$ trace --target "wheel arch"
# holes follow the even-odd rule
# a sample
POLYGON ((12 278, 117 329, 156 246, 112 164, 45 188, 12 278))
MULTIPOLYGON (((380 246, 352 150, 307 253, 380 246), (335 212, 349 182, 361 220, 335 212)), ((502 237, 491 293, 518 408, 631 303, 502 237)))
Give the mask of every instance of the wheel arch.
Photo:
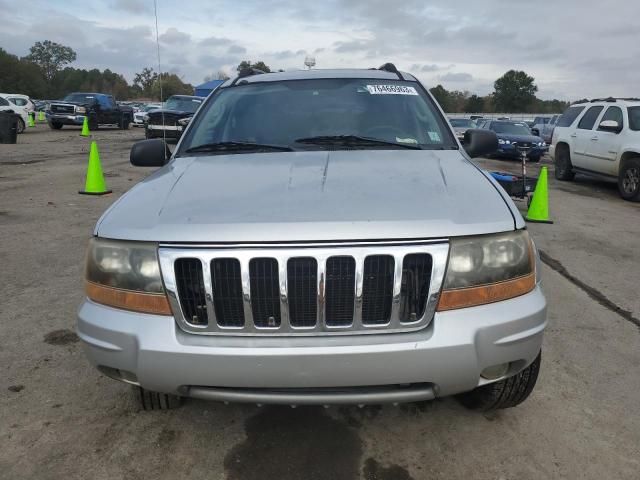
POLYGON ((618 174, 621 171, 628 161, 634 158, 640 158, 640 149, 637 149, 633 150, 628 150, 623 153, 620 159, 619 167, 618 170, 618 174))

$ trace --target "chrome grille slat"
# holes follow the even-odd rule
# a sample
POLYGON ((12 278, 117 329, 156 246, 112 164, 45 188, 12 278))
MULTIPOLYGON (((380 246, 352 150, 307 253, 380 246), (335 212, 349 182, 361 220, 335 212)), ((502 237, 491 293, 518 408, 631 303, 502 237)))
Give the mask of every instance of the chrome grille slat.
POLYGON ((390 322, 393 296, 394 277, 395 273, 394 265, 395 261, 394 257, 389 255, 371 255, 364 258, 363 283, 363 292, 362 321, 364 325, 383 325, 390 322))
MULTIPOLYGON (((187 332, 209 335, 231 335, 304 336, 407 332, 422 329, 430 323, 434 315, 444 275, 449 247, 447 242, 431 242, 383 245, 379 244, 336 246, 262 246, 254 248, 196 247, 162 245, 159 249, 161 268, 170 303, 179 326, 187 332), (205 299, 208 322, 204 325, 197 325, 187 321, 181 306, 174 267, 175 260, 196 257, 203 265, 205 299), (424 315, 414 321, 402 320, 401 296, 404 258, 412 254, 422 254, 431 258, 428 298, 424 302, 424 315), (386 322, 362 323, 363 307, 366 290, 364 286, 364 267, 366 257, 389 256, 393 259, 393 275, 391 290, 388 277, 384 288, 392 291, 390 312, 387 291, 383 289, 386 303, 384 309, 386 322), (213 261, 225 259, 238 262, 240 280, 233 296, 244 317, 244 325, 224 324, 229 313, 220 314, 213 261), (295 278, 287 263, 294 258, 304 258, 316 260, 316 278, 295 278), (351 304, 344 302, 345 292, 327 291, 327 273, 337 274, 342 283, 349 282, 350 293, 345 293, 351 304), (261 283, 251 282, 250 263, 252 259, 271 259, 263 267, 261 283), (279 323, 270 327, 258 318, 254 323, 254 311, 261 315, 272 310, 279 313, 279 323), (332 264, 334 257, 351 257, 355 263, 354 268, 347 272, 344 264, 332 264), (335 311, 353 313, 340 317, 338 322, 326 316, 335 311), (330 306, 335 299, 342 300, 341 311, 330 306), (303 321, 296 321, 296 315, 304 317, 303 321), (315 299, 311 299, 312 288, 315 299), (265 292, 268 300, 265 305, 265 292)), ((309 271, 306 264, 301 264, 305 273, 309 271)), ((226 286, 226 292, 234 290, 226 286)))

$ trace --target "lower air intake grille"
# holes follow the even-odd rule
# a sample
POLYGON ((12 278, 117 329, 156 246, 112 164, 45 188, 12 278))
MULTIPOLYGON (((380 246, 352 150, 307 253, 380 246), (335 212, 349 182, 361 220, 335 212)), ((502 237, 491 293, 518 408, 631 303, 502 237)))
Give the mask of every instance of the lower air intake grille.
POLYGON ((272 258, 253 258, 249 264, 250 280, 251 302, 252 312, 255 325, 259 327, 279 327, 281 320, 279 286, 278 263, 276 259, 272 258))
POLYGON ((180 300, 180 305, 186 321, 194 325, 207 325, 208 321, 202 265, 199 259, 191 258, 181 258, 175 261, 175 267, 176 283, 180 300))
POLYGON ((244 317, 240 262, 234 258, 219 258, 212 261, 211 265, 213 296, 213 301, 217 322, 220 326, 227 327, 243 327, 245 321, 244 317))
POLYGON ((400 322, 415 322, 421 319, 424 314, 429 291, 432 266, 432 257, 427 254, 409 254, 404 257, 401 290, 400 317, 400 322))
POLYGON ((327 259, 326 268, 326 285, 325 289, 326 307, 326 324, 329 326, 342 326, 349 325, 353 322, 354 306, 355 274, 355 261, 353 257, 345 256, 335 256, 327 259))
POLYGON ((385 324, 390 320, 393 294, 394 268, 394 257, 387 255, 367 256, 364 263, 363 286, 362 320, 363 324, 385 324))
POLYGON ((317 310, 317 262, 315 258, 309 257, 299 257, 289 259, 287 263, 287 273, 289 310, 290 324, 296 327, 311 327, 316 324, 317 310))

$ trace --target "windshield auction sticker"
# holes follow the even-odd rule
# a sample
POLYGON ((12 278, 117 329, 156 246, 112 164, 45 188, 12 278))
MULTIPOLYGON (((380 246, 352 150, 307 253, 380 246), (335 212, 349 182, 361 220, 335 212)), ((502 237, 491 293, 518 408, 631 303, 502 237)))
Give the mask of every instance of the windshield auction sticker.
POLYGON ((419 95, 415 88, 410 86, 392 85, 367 85, 366 87, 370 94, 375 95, 375 94, 392 95, 419 95))

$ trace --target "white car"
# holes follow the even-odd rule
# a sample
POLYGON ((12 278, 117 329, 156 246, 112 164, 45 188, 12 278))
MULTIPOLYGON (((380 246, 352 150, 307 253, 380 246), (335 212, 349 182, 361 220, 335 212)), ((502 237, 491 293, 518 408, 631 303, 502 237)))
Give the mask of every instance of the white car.
POLYGON ((576 173, 601 176, 616 179, 621 197, 626 200, 640 201, 640 99, 619 99, 610 98, 572 105, 566 110, 556 124, 549 153, 555 162, 555 178, 568 181, 573 179, 576 173))
POLYGON ((1 96, 8 100, 15 105, 21 107, 25 108, 27 112, 31 113, 36 111, 35 105, 32 101, 29 96, 20 94, 8 94, 0 93, 0 97, 1 96))
POLYGON ((17 129, 17 133, 23 133, 27 124, 28 120, 28 114, 27 110, 23 107, 14 104, 10 102, 7 98, 0 94, 0 111, 6 111, 11 110, 19 115, 17 129))
POLYGON ((162 105, 158 103, 159 104, 148 104, 138 111, 137 110, 134 114, 133 126, 144 127, 145 122, 147 113, 152 110, 162 108, 162 105))

